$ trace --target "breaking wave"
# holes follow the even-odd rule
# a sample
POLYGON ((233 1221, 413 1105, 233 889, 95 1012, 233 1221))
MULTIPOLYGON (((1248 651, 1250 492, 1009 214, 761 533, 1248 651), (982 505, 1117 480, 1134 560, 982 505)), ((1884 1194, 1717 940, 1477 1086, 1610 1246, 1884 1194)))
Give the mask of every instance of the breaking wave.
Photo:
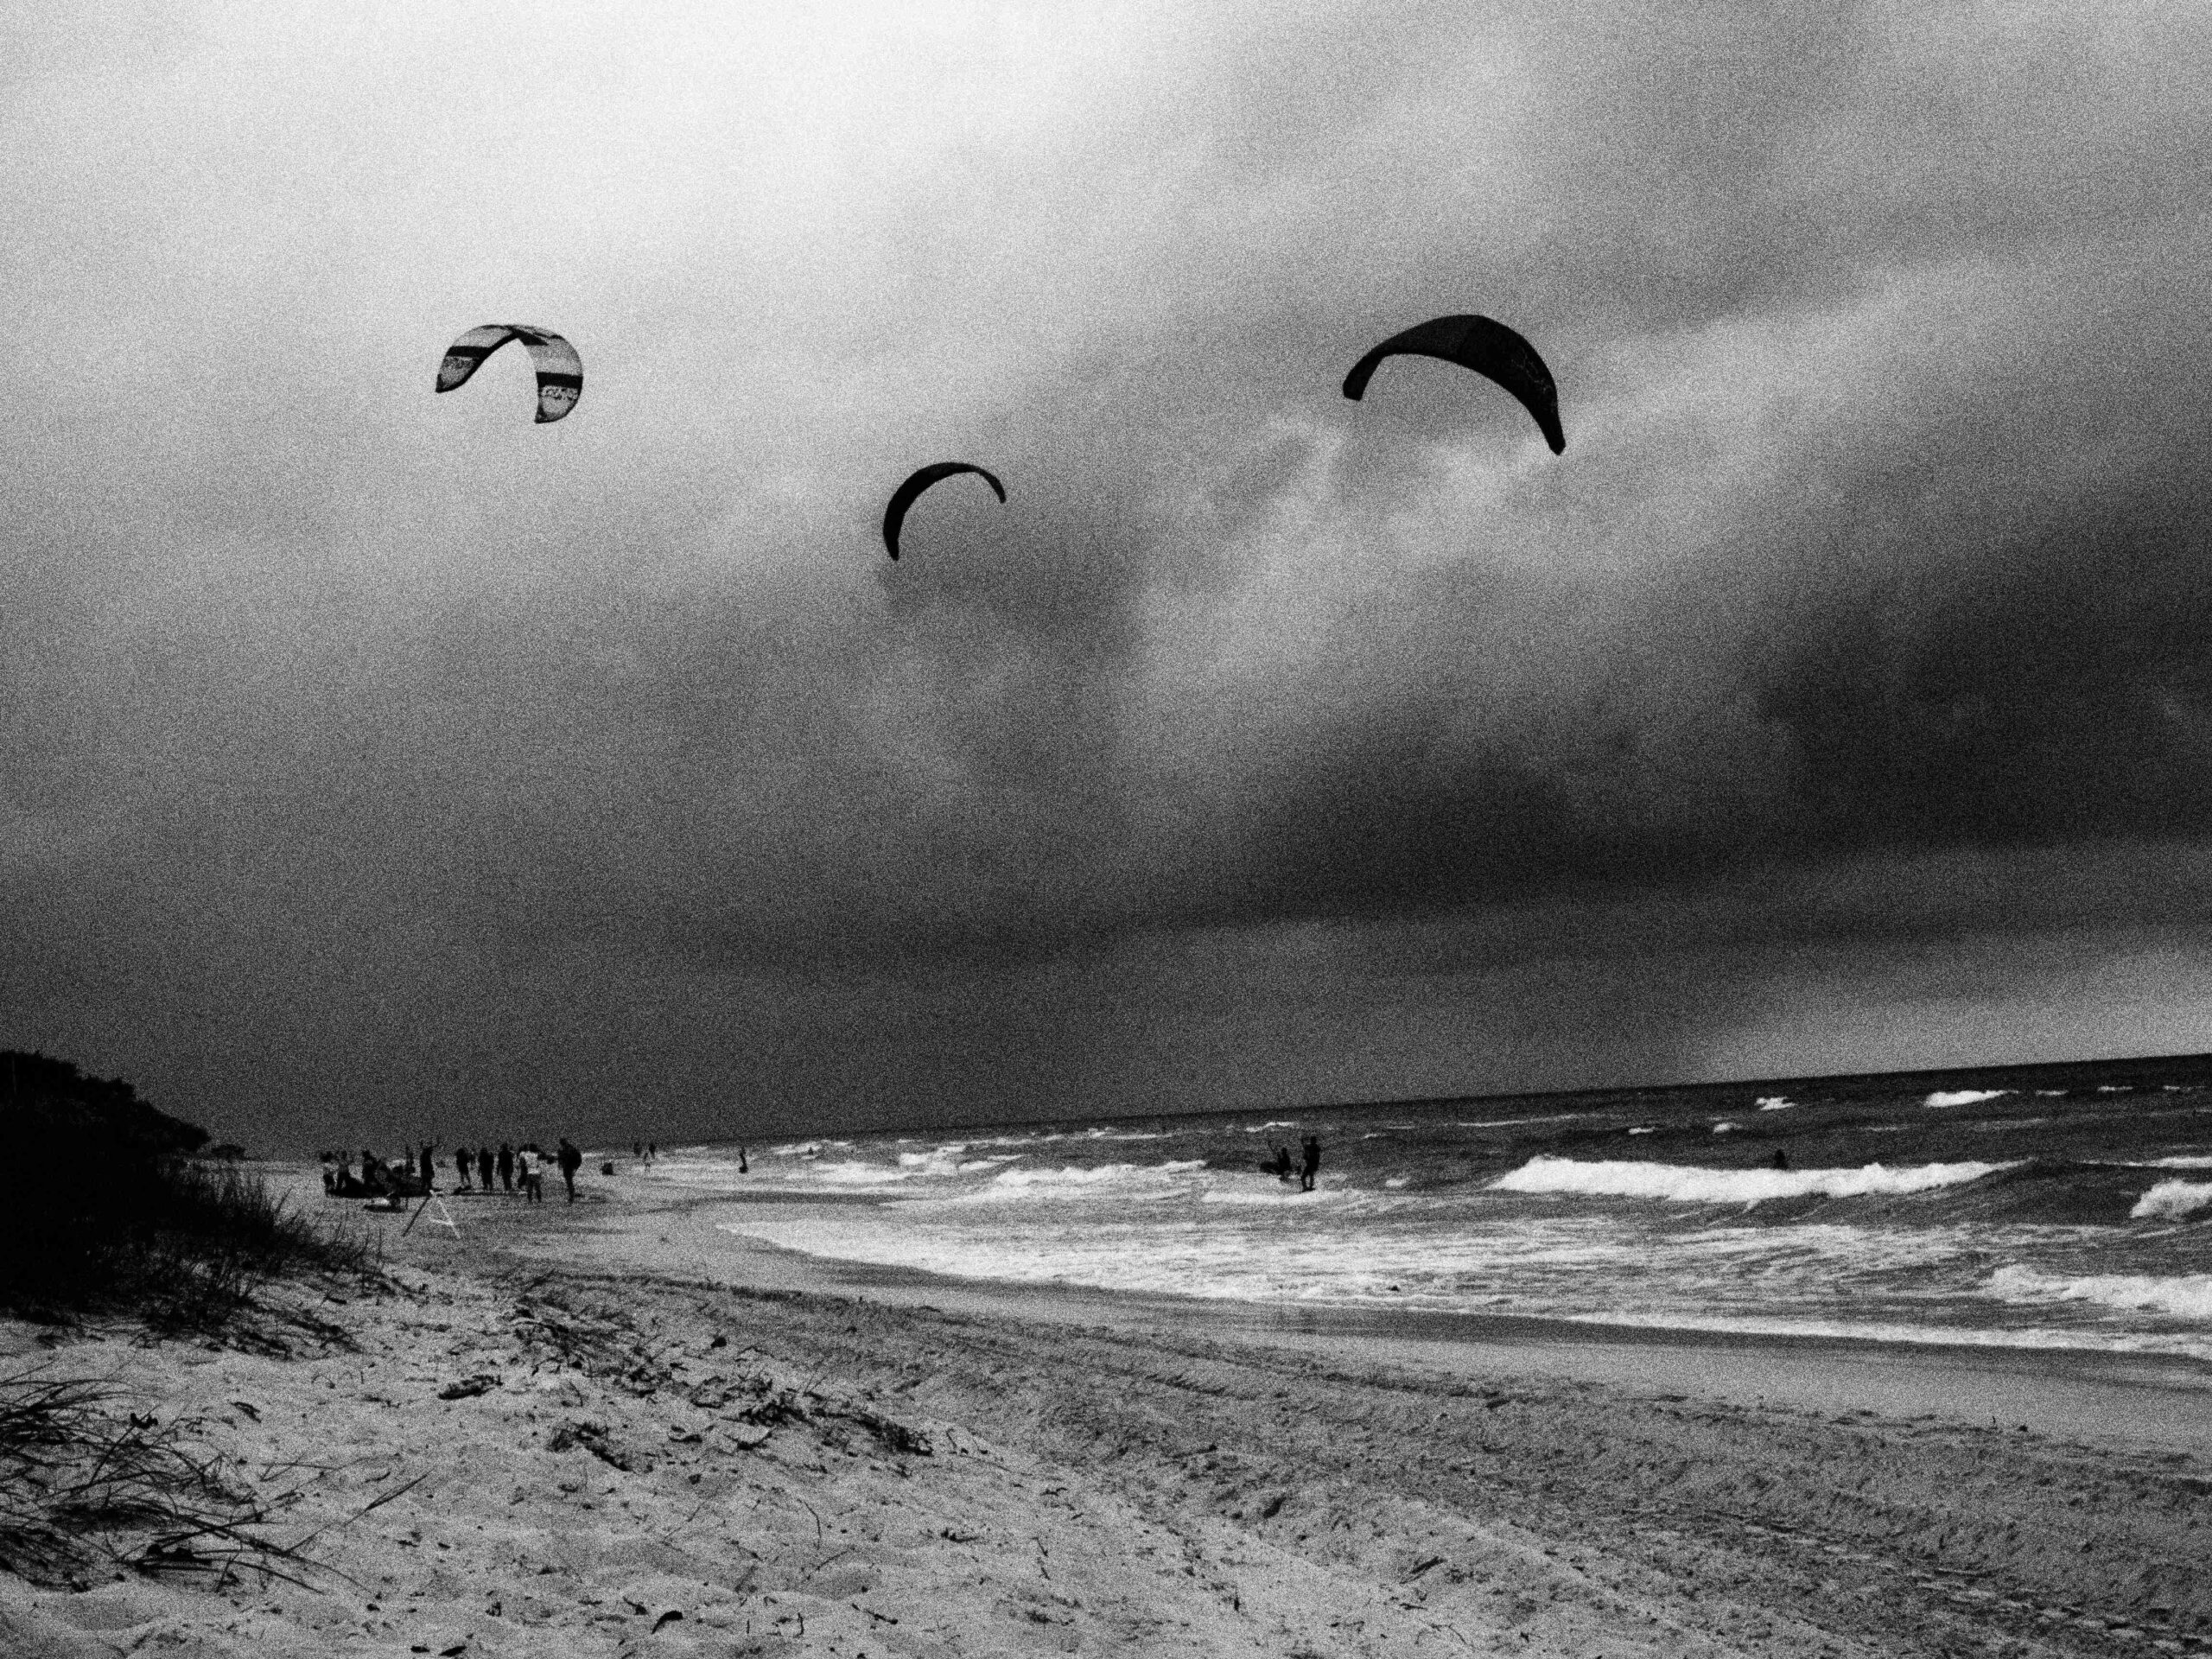
POLYGON ((2157 1218, 2178 1219, 2212 1207, 2212 1183, 2192 1183, 2177 1178, 2160 1181, 2144 1194, 2129 1213, 2132 1219, 2157 1218))
POLYGON ((2124 1311, 2155 1313, 2183 1319, 2212 1319, 2212 1273, 2171 1276, 2139 1274, 2088 1274, 2069 1278, 2042 1274, 2029 1268, 2010 1266, 1998 1269, 1988 1282, 1991 1294, 2014 1303, 2087 1302, 2124 1311))
POLYGON ((1061 1187, 1085 1188, 1125 1181, 1133 1177, 1186 1174, 1205 1167, 1205 1159, 1194 1159, 1145 1166, 1122 1163, 1090 1166, 1065 1166, 1058 1168, 1014 1168, 1003 1171, 994 1179, 993 1186, 1003 1189, 1025 1189, 1061 1187))
POLYGON ((1676 1202, 1755 1204, 1774 1199, 1809 1197, 1839 1198, 1911 1193, 1974 1181, 2012 1166, 2000 1163, 1969 1162, 1927 1165, 1892 1169, 1878 1163, 1855 1168, 1721 1170, 1637 1161, 1585 1161, 1540 1156, 1492 1183, 1490 1190, 1522 1192, 1562 1192, 1657 1199, 1676 1202))
POLYGON ((1933 1091, 1925 1097, 1923 1105, 1933 1108, 1948 1108, 1974 1104, 2003 1097, 2015 1091, 2006 1090, 1967 1090, 1933 1091))

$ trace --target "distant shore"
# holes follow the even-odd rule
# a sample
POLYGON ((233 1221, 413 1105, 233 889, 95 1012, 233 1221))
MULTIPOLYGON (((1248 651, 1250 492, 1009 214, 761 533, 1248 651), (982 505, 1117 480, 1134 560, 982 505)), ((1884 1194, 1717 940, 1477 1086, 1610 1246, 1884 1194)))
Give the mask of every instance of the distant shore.
MULTIPOLYGON (((373 1216, 399 1294, 318 1311, 347 1336, 289 1357, 105 1339, 41 1351, 24 1326, 0 1329, 11 1360, 109 1368, 165 1411, 202 1414, 209 1444, 257 1467, 306 1458, 331 1466, 286 1513, 343 1580, 200 1591, 132 1582, 35 1592, 0 1575, 0 1608, 23 1650, 73 1654, 79 1633, 213 1641, 235 1652, 362 1651, 988 1654, 1018 1652, 1707 1654, 2056 1653, 2212 1649, 2212 1589, 2200 1567, 2212 1522, 2212 1392, 2204 1366, 2109 1356, 1662 1335, 1512 1320, 1382 1319, 853 1272, 715 1231, 721 1201, 621 1174, 584 1179, 586 1203, 448 1198, 460 1231, 373 1216)), ((271 1171, 303 1205, 323 1205, 312 1169, 271 1171)))

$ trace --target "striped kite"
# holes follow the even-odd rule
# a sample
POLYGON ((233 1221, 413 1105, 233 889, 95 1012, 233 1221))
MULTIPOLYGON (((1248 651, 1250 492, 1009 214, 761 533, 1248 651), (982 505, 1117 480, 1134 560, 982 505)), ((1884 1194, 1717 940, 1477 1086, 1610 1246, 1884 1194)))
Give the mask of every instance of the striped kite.
POLYGON ((511 340, 518 340, 527 347, 535 366, 538 397, 537 423, 548 423, 560 420, 575 408, 582 391, 582 368, 579 354, 565 338, 547 329, 532 325, 486 324, 467 331, 448 347, 438 370, 435 391, 441 394, 464 385, 486 358, 511 340))

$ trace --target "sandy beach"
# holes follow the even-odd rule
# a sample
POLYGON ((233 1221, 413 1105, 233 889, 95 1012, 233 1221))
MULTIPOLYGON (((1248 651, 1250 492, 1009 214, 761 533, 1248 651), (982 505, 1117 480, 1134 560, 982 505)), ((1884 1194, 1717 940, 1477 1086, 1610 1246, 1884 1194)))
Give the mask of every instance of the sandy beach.
POLYGON ((1693 1655, 2070 1654, 2212 1649, 2212 1376, 2195 1363, 1852 1344, 1669 1339, 1508 1322, 1426 1328, 844 1274, 715 1231, 716 1205, 617 1176, 575 1205, 453 1198, 460 1235, 385 1218, 387 1281, 364 1294, 276 1286, 244 1340, 147 1344, 123 1326, 69 1334, 0 1325, 6 1370, 112 1378, 134 1409, 177 1426, 264 1497, 270 1541, 299 1547, 300 1580, 94 1573, 49 1587, 0 1573, 0 1644, 12 1656, 372 1653, 993 1655, 1045 1653, 1693 1655))

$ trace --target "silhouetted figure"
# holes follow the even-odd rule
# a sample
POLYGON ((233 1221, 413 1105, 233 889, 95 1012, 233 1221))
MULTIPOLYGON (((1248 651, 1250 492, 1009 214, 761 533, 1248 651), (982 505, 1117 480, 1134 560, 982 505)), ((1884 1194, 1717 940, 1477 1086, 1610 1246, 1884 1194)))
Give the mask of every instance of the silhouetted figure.
POLYGON ((1777 1170, 1787 1170, 1791 1167, 1785 1150, 1777 1148, 1773 1154, 1772 1167, 1777 1170))
POLYGON ((748 1173, 749 1168, 746 1149, 741 1144, 739 1149, 739 1170, 741 1174, 748 1173))
POLYGON ((516 1166, 526 1200, 534 1203, 543 1203, 543 1187, 540 1154, 533 1145, 525 1145, 516 1154, 516 1166))
POLYGON ((582 1162, 582 1154, 565 1136, 558 1143, 557 1160, 567 1191, 568 1201, 572 1204, 575 1201, 575 1177, 582 1162))
POLYGON ((477 1166, 480 1190, 488 1194, 494 1191, 495 1170, 494 1156, 489 1147, 480 1147, 477 1155, 477 1166))
POLYGON ((1279 1180, 1286 1184, 1291 1179, 1294 1167, 1290 1154, 1287 1147, 1278 1143, 1274 1147, 1273 1170, 1279 1180))
POLYGON ((1309 1192, 1313 1191, 1321 1159, 1321 1147, 1317 1136, 1308 1135, 1302 1140, 1301 1147, 1303 1157, 1301 1173, 1301 1191, 1309 1192))
POLYGON ((456 1148, 454 1154, 454 1164, 457 1173, 457 1192, 469 1191, 471 1182, 470 1177, 472 1157, 468 1149, 464 1146, 456 1148))
POLYGON ((633 1141, 633 1160, 642 1162, 645 1158, 645 1144, 639 1141, 633 1141))
POLYGON ((320 1161, 321 1174, 323 1190, 327 1196, 334 1194, 336 1189, 337 1163, 333 1153, 326 1151, 321 1154, 320 1161))
POLYGON ((646 1145, 646 1161, 649 1166, 657 1161, 657 1144, 650 1141, 646 1145))
POLYGON ((434 1150, 432 1143, 424 1141, 420 1147, 420 1167, 426 1192, 435 1191, 434 1150))
POLYGON ((514 1154, 511 1144, 503 1141, 497 1155, 497 1168, 503 1191, 508 1193, 513 1192, 514 1154))

